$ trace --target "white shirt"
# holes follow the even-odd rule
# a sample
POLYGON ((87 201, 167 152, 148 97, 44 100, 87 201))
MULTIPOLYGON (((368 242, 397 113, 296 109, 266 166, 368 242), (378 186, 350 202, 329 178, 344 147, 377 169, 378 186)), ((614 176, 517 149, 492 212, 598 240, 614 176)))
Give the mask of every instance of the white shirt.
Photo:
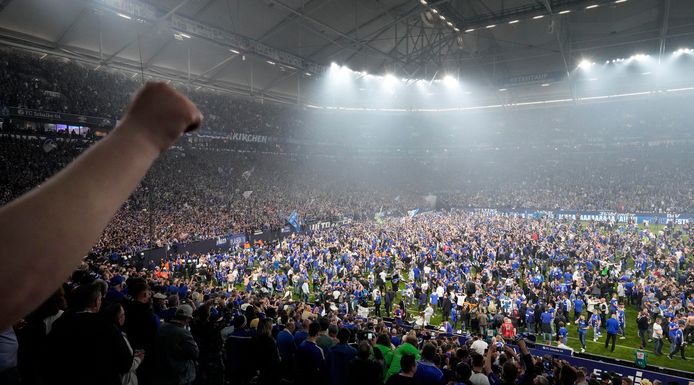
POLYGON ((459 306, 463 306, 466 298, 466 296, 461 294, 457 298, 457 305, 459 306))
POLYGON ((657 323, 654 323, 653 326, 653 331, 652 338, 656 339, 657 338, 662 338, 662 336, 663 330, 661 325, 657 323))
POLYGON ((478 339, 473 342, 470 348, 477 353, 481 355, 484 355, 486 350, 488 346, 488 343, 487 343, 483 340, 478 339))
POLYGON ((470 383, 474 385, 490 385, 488 377, 482 373, 477 373, 473 372, 469 379, 470 383))
POLYGON ((430 320, 434 312, 433 307, 432 309, 431 305, 428 305, 424 311, 425 321, 427 325, 430 323, 430 320))

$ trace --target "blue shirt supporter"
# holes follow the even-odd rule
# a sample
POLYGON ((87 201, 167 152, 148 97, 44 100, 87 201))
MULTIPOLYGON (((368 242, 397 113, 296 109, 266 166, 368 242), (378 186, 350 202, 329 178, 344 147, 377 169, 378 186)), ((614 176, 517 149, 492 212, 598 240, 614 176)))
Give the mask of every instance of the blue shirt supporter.
POLYGON ((614 318, 611 317, 607 319, 606 323, 606 327, 608 334, 616 334, 620 331, 619 322, 614 318))
POLYGON ((541 314, 541 322, 544 324, 550 324, 552 320, 552 315, 550 312, 546 311, 541 314))

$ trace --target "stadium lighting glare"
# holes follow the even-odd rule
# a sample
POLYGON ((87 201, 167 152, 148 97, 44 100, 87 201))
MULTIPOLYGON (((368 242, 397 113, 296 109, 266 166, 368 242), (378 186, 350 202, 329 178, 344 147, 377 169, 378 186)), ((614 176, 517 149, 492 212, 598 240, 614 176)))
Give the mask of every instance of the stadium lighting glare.
POLYGON ((423 5, 428 5, 428 2, 425 0, 420 0, 420 3, 423 5))
POLYGON ((533 19, 536 20, 544 18, 544 15, 536 15, 538 16, 534 16, 533 19))
POLYGON ((640 53, 638 54, 634 55, 628 59, 630 60, 634 60, 639 61, 639 62, 644 61, 650 57, 649 55, 640 53))
POLYGON ((616 0, 615 3, 615 4, 627 2, 629 0, 616 0))
POLYGON ((642 72, 644 73, 640 73, 645 76, 647 75, 651 75, 651 72, 642 72))
POLYGON ((690 54, 694 53, 694 49, 685 48, 681 48, 673 52, 674 57, 675 56, 678 56, 684 54, 690 54))
POLYGON ((514 24, 519 22, 521 20, 516 19, 516 20, 509 21, 508 25, 509 24, 514 24))
POLYGON ((233 53, 238 55, 239 53, 240 55, 240 51, 233 49, 228 50, 233 53))
POLYGON ((266 60, 266 64, 267 63, 271 65, 276 65, 276 63, 272 61, 268 60, 266 60))
POLYGON ((443 82, 446 86, 450 87, 454 86, 458 84, 458 82, 455 77, 454 77, 451 75, 445 75, 443 78, 443 82))
POLYGON ((460 29, 456 27, 453 27, 453 30, 456 32, 460 32, 460 29))
POLYGON ((305 72, 305 75, 310 77, 311 76, 313 75, 309 72, 305 72))
POLYGON ((488 25, 484 28, 490 29, 496 27, 496 25, 494 24, 490 24, 492 25, 488 25))
POLYGON ((432 7, 432 12, 436 14, 440 13, 439 12, 437 9, 433 8, 432 7))
POLYGON ((544 83, 540 85, 543 87, 548 87, 552 84, 548 83, 544 83))
POLYGON ((561 15, 571 13, 571 10, 564 10, 557 13, 561 15))
POLYGON ((582 59, 578 66, 578 67, 583 70, 586 71, 590 69, 595 63, 590 61, 586 59, 582 59))
POLYGON ((397 85, 398 80, 393 74, 386 74, 383 78, 384 85, 387 87, 393 87, 396 83, 397 85))
POLYGON ((335 70, 339 69, 339 65, 337 63, 333 62, 331 62, 330 67, 331 70, 335 70))
POLYGON ((117 15, 123 18, 130 20, 131 18, 132 17, 121 13, 117 13, 117 15))
POLYGON ((499 90, 500 92, 504 92, 508 90, 505 88, 500 88, 499 90))
POLYGON ((590 5, 585 8, 586 10, 591 9, 593 9, 599 7, 599 5, 595 4, 591 4, 593 5, 590 5))
POLYGON ((443 15, 439 15, 440 20, 445 21, 446 21, 446 17, 443 15))
POLYGON ((463 31, 467 33, 472 32, 476 30, 473 28, 468 28, 470 29, 465 29, 467 30, 463 31))
POLYGON ((447 23, 448 26, 453 27, 453 23, 449 21, 447 23))

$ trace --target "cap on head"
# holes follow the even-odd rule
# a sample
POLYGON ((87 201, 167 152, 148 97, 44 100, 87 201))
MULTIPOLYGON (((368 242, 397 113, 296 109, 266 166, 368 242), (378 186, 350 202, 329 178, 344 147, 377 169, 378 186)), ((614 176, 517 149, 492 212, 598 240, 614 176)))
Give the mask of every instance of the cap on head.
POLYGON ((123 276, 119 275, 114 275, 109 281, 109 285, 112 286, 117 286, 125 282, 125 280, 123 276))
POLYGON ((189 318, 189 319, 193 317, 193 310, 191 306, 186 304, 183 304, 178 307, 176 311, 175 316, 177 318, 189 318))

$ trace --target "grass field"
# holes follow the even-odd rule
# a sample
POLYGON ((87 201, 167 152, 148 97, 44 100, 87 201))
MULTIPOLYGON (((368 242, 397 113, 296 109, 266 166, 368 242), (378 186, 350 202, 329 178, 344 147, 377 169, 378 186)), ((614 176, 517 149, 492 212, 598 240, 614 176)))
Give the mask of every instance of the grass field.
MULTIPOLYGON (((592 342, 593 330, 589 331, 586 341, 586 353, 598 355, 616 359, 621 359, 630 362, 634 362, 634 353, 641 343, 637 333, 636 320, 637 311, 631 308, 626 308, 626 338, 622 340, 618 337, 614 352, 604 348, 604 344, 606 339, 606 333, 603 327, 602 336, 597 342, 592 342)), ((670 345, 669 341, 665 341, 662 351, 664 355, 659 357, 654 354, 653 344, 649 343, 646 350, 649 352, 648 359, 648 364, 654 366, 694 372, 694 348, 690 347, 686 350, 687 361, 682 360, 679 356, 670 360, 665 356, 669 353, 670 345)), ((569 331, 569 339, 567 345, 579 352, 581 347, 578 337, 576 326, 573 322, 567 328, 569 331)), ((436 309, 431 321, 435 325, 440 325, 442 317, 441 311, 436 309)), ((414 307, 408 308, 409 314, 416 314, 418 310, 414 307)), ((541 343, 542 339, 539 335, 537 341, 541 343)), ((401 300, 398 294, 397 301, 401 300)))
MULTIPOLYGON (((603 336, 596 342, 592 341, 593 331, 589 331, 586 341, 586 353, 633 362, 635 350, 640 346, 640 340, 637 333, 636 320, 637 311, 634 306, 626 306, 626 338, 622 340, 618 338, 616 343, 614 353, 604 348, 606 334, 603 328, 603 336)), ((648 365, 664 368, 669 368, 691 372, 694 372, 694 347, 688 347, 686 352, 687 362, 678 357, 671 360, 667 358, 670 348, 670 341, 665 341, 663 348, 663 356, 658 357, 653 354, 653 344, 649 343, 646 349, 649 353, 648 358, 648 365)), ((572 320, 571 324, 567 326, 569 333, 568 345, 578 352, 581 348, 578 338, 576 327, 572 320)), ((401 296, 401 292, 405 287, 405 283, 409 279, 404 271, 400 283, 398 292, 394 303, 399 303, 401 296)), ((431 320, 432 325, 441 325, 442 312, 436 308, 431 320)), ((652 233, 656 234, 663 229, 664 225, 649 224, 648 228, 652 233)), ((410 318, 417 314, 416 306, 411 306, 406 309, 410 318)), ((634 265, 632 259, 625 261, 629 267, 634 265)), ((639 228, 644 230, 645 226, 642 223, 639 228)), ((313 301, 315 296, 311 295, 309 300, 313 301)), ((541 341, 541 336, 537 341, 541 341)))
MULTIPOLYGON (((615 359, 621 359, 630 362, 634 362, 634 353, 641 343, 638 335, 636 322, 637 310, 632 306, 626 306, 626 337, 623 341, 618 337, 614 352, 604 348, 604 344, 606 339, 606 333, 603 327, 602 336, 597 342, 592 342, 592 330, 589 331, 586 341, 586 353, 590 353, 615 359)), ((648 364, 653 366, 694 372, 694 348, 689 346, 685 353, 686 361, 678 357, 671 360, 665 356, 669 353, 670 345, 669 341, 665 341, 662 351, 664 355, 659 357, 654 354, 653 344, 649 343, 646 350, 649 352, 648 359, 648 364)), ((581 348, 575 323, 571 322, 571 325, 567 326, 569 333, 569 339, 567 344, 577 352, 579 352, 581 348)), ((434 325, 441 325, 442 313, 439 309, 435 309, 435 312, 430 322, 434 325)), ((417 310, 414 306, 407 309, 410 315, 417 314, 417 310)), ((401 290, 405 288, 405 283, 408 277, 404 277, 400 285, 401 290)), ((395 299, 397 304, 400 300, 400 291, 395 299)), ((543 340, 538 336, 538 342, 543 340)))

